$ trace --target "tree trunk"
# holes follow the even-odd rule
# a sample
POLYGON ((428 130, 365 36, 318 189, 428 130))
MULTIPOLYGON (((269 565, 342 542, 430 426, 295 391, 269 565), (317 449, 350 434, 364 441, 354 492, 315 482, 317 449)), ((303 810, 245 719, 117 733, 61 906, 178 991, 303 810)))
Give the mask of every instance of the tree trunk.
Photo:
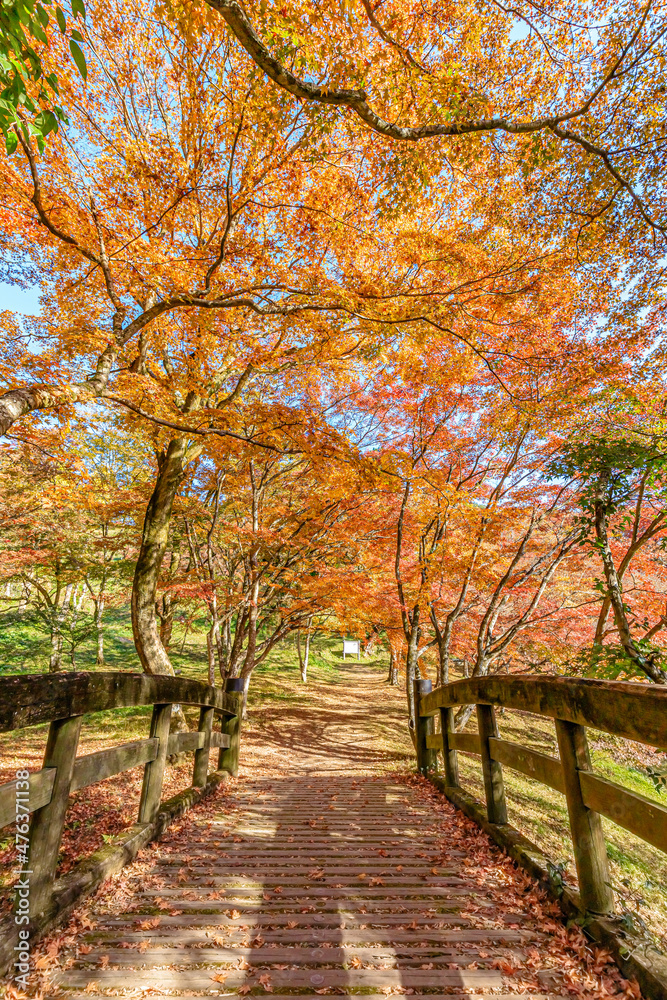
POLYGON ((417 710, 414 693, 414 682, 419 675, 418 658, 418 648, 420 633, 419 621, 420 613, 420 607, 418 604, 413 607, 406 660, 406 690, 410 730, 413 742, 416 738, 417 718, 416 714, 417 710))
POLYGON ((295 636, 295 643, 298 656, 300 672, 302 681, 305 683, 303 658, 301 643, 301 634, 298 629, 295 636))
POLYGON ((159 634, 155 606, 160 571, 167 546, 173 503, 185 472, 186 438, 175 438, 170 441, 166 450, 158 459, 158 473, 154 490, 146 510, 141 545, 135 569, 131 602, 132 624, 136 649, 143 667, 147 673, 173 675, 174 671, 159 634))
POLYGON ((156 607, 156 612, 160 620, 159 629, 160 640, 165 650, 168 651, 171 644, 173 630, 174 612, 174 608, 171 594, 167 592, 162 594, 161 599, 156 607))
POLYGON ((304 662, 302 672, 302 680, 305 684, 307 681, 307 675, 309 660, 309 654, 311 634, 311 630, 312 618, 308 618, 308 629, 306 634, 304 662))
POLYGON ((616 628, 622 645, 629 659, 648 677, 655 683, 666 683, 667 673, 660 669, 654 661, 653 656, 645 654, 633 639, 623 599, 621 583, 618 577, 609 542, 607 517, 604 502, 599 498, 595 504, 595 526, 598 549, 602 559, 609 598, 613 611, 616 628))
POLYGON ((207 634, 207 646, 208 668, 208 682, 211 687, 215 686, 216 673, 215 668, 215 659, 213 634, 213 628, 211 628, 207 634))
POLYGON ((62 592, 62 599, 57 591, 54 600, 51 634, 51 653, 49 663, 49 672, 59 672, 62 666, 63 640, 63 628, 66 618, 73 584, 67 584, 62 592))
POLYGON ((398 686, 399 679, 398 674, 398 662, 394 654, 393 649, 390 649, 390 660, 387 681, 391 686, 398 686))
POLYGON ((51 634, 51 652, 49 662, 49 672, 56 672, 60 671, 62 663, 62 648, 63 646, 62 633, 58 625, 54 622, 51 634))
MULTIPOLYGON (((135 569, 131 602, 132 625, 136 649, 145 672, 149 674, 159 674, 174 675, 174 670, 159 634, 156 612, 156 597, 161 566, 167 546, 173 503, 185 472, 187 445, 186 438, 180 437, 170 441, 165 452, 158 456, 158 473, 154 490, 146 510, 141 545, 135 569)), ((181 707, 175 708, 172 713, 177 728, 187 728, 181 707)))
POLYGON ((475 710, 475 705, 466 705, 459 708, 455 714, 454 719, 454 727, 456 732, 461 732, 465 727, 475 710))
POLYGON ((249 685, 254 664, 249 667, 246 662, 240 675, 243 680, 242 703, 242 721, 247 720, 247 709, 249 685))
POLYGON ((104 666, 104 627, 103 623, 104 601, 102 597, 94 598, 94 620, 96 631, 96 640, 97 650, 96 663, 98 667, 104 666))

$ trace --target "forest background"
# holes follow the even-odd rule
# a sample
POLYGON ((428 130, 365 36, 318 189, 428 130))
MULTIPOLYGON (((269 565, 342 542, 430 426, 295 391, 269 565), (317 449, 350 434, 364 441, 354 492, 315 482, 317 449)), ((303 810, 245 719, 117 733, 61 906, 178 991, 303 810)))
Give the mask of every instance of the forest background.
POLYGON ((42 290, 38 317, 2 313, 2 542, 3 670, 64 669, 94 632, 98 667, 104 664, 105 629, 126 616, 143 670, 169 674, 175 624, 206 634, 208 679, 245 678, 290 635, 305 643, 314 630, 349 634, 389 652, 391 680, 430 672, 436 681, 500 670, 542 670, 663 682, 666 609, 663 291, 664 273, 664 10, 660 4, 558 10, 489 4, 351 4, 333 12, 308 3, 274 11, 232 2, 163 7, 130 1, 106 7, 36 8, 25 19, 29 71, 2 70, 16 100, 3 126, 1 243, 4 281, 42 290))
MULTIPOLYGON (((82 669, 182 671, 220 686, 229 676, 257 682, 258 697, 299 701, 292 673, 335 679, 335 647, 346 634, 385 667, 390 685, 404 684, 411 715, 412 679, 426 675, 436 682, 497 672, 538 672, 664 683, 667 676, 667 478, 664 312, 665 252, 665 3, 501 3, 497 0, 247 3, 128 0, 55 5, 19 1, 0 16, 0 195, 0 281, 41 294, 38 316, 5 311, 0 316, 0 672, 82 669)), ((664 895, 651 880, 665 861, 613 833, 609 849, 633 909, 648 898, 655 928, 667 927, 664 895)), ((659 768, 621 746, 594 746, 596 768, 651 797, 662 787, 659 768)), ((564 837, 563 803, 533 805, 519 783, 522 818, 538 841, 564 837)), ((548 750, 548 735, 511 718, 528 742, 548 750)))

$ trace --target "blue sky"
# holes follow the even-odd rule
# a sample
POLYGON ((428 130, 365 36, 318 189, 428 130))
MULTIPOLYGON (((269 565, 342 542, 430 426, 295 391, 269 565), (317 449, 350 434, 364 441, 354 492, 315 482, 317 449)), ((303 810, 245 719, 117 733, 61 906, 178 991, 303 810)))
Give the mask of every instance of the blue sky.
POLYGON ((0 281, 0 311, 7 310, 18 312, 30 315, 37 315, 39 312, 39 299, 40 289, 37 287, 26 290, 0 281))

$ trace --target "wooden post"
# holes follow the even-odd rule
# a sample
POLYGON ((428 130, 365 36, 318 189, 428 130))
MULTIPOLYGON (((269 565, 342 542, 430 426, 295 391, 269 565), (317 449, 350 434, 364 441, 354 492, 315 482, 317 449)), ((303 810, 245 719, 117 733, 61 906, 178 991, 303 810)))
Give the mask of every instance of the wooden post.
POLYGON ((50 802, 34 813, 30 829, 30 843, 28 865, 30 915, 31 923, 37 918, 49 900, 55 877, 64 824, 82 721, 82 715, 53 721, 50 725, 44 759, 44 768, 54 768, 56 772, 50 802))
POLYGON ((487 808, 488 822, 499 825, 507 823, 507 815, 502 768, 501 764, 491 758, 489 739, 498 736, 498 731, 493 706, 482 704, 476 705, 480 742, 482 766, 487 808))
POLYGON ((605 842, 600 815, 584 805, 579 772, 592 770, 585 729, 581 725, 557 719, 555 721, 560 757, 565 785, 565 790, 582 906, 585 910, 597 913, 613 912, 613 896, 605 842))
POLYGON ((445 776, 445 782, 447 787, 460 787, 458 767, 458 758, 457 751, 450 746, 449 741, 449 735, 454 732, 454 713, 451 707, 440 709, 441 728, 443 743, 443 757, 445 776))
POLYGON ((236 715, 227 717, 222 721, 221 731, 228 734, 230 738, 230 748, 221 748, 219 755, 218 769, 228 771, 234 778, 238 773, 239 762, 241 718, 243 699, 243 688, 244 682, 242 678, 228 678, 225 687, 225 693, 236 697, 237 711, 236 715))
POLYGON ((415 743, 418 770, 424 775, 429 775, 437 770, 437 751, 427 746, 426 737, 434 733, 434 720, 432 716, 426 717, 420 716, 420 698, 432 691, 432 682, 427 679, 415 679, 414 684, 414 698, 416 722, 415 743))
POLYGON ((204 734, 204 745, 195 751, 194 757, 193 778, 192 783, 194 787, 202 787, 206 785, 208 774, 211 736, 214 714, 214 707, 202 706, 200 712, 198 731, 204 734))
POLYGON ((150 736, 159 738, 157 758, 145 765, 143 782, 138 819, 139 823, 150 823, 154 821, 158 814, 161 801, 164 775, 167 754, 172 707, 171 703, 154 705, 151 723, 150 736))

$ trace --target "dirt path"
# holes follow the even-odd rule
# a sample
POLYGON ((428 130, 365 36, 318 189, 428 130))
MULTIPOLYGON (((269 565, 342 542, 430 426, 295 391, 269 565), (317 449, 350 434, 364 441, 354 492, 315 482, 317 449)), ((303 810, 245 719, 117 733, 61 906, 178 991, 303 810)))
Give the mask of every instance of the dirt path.
POLYGON ((321 683, 311 689, 308 705, 258 708, 244 740, 242 773, 211 804, 197 811, 108 884, 44 950, 60 968, 50 970, 48 997, 62 991, 69 997, 243 995, 316 997, 323 994, 408 994, 418 996, 506 995, 603 997, 633 992, 601 953, 590 950, 579 930, 568 931, 532 883, 422 779, 390 774, 409 749, 400 695, 387 689, 378 673, 348 666, 349 683, 321 683))

